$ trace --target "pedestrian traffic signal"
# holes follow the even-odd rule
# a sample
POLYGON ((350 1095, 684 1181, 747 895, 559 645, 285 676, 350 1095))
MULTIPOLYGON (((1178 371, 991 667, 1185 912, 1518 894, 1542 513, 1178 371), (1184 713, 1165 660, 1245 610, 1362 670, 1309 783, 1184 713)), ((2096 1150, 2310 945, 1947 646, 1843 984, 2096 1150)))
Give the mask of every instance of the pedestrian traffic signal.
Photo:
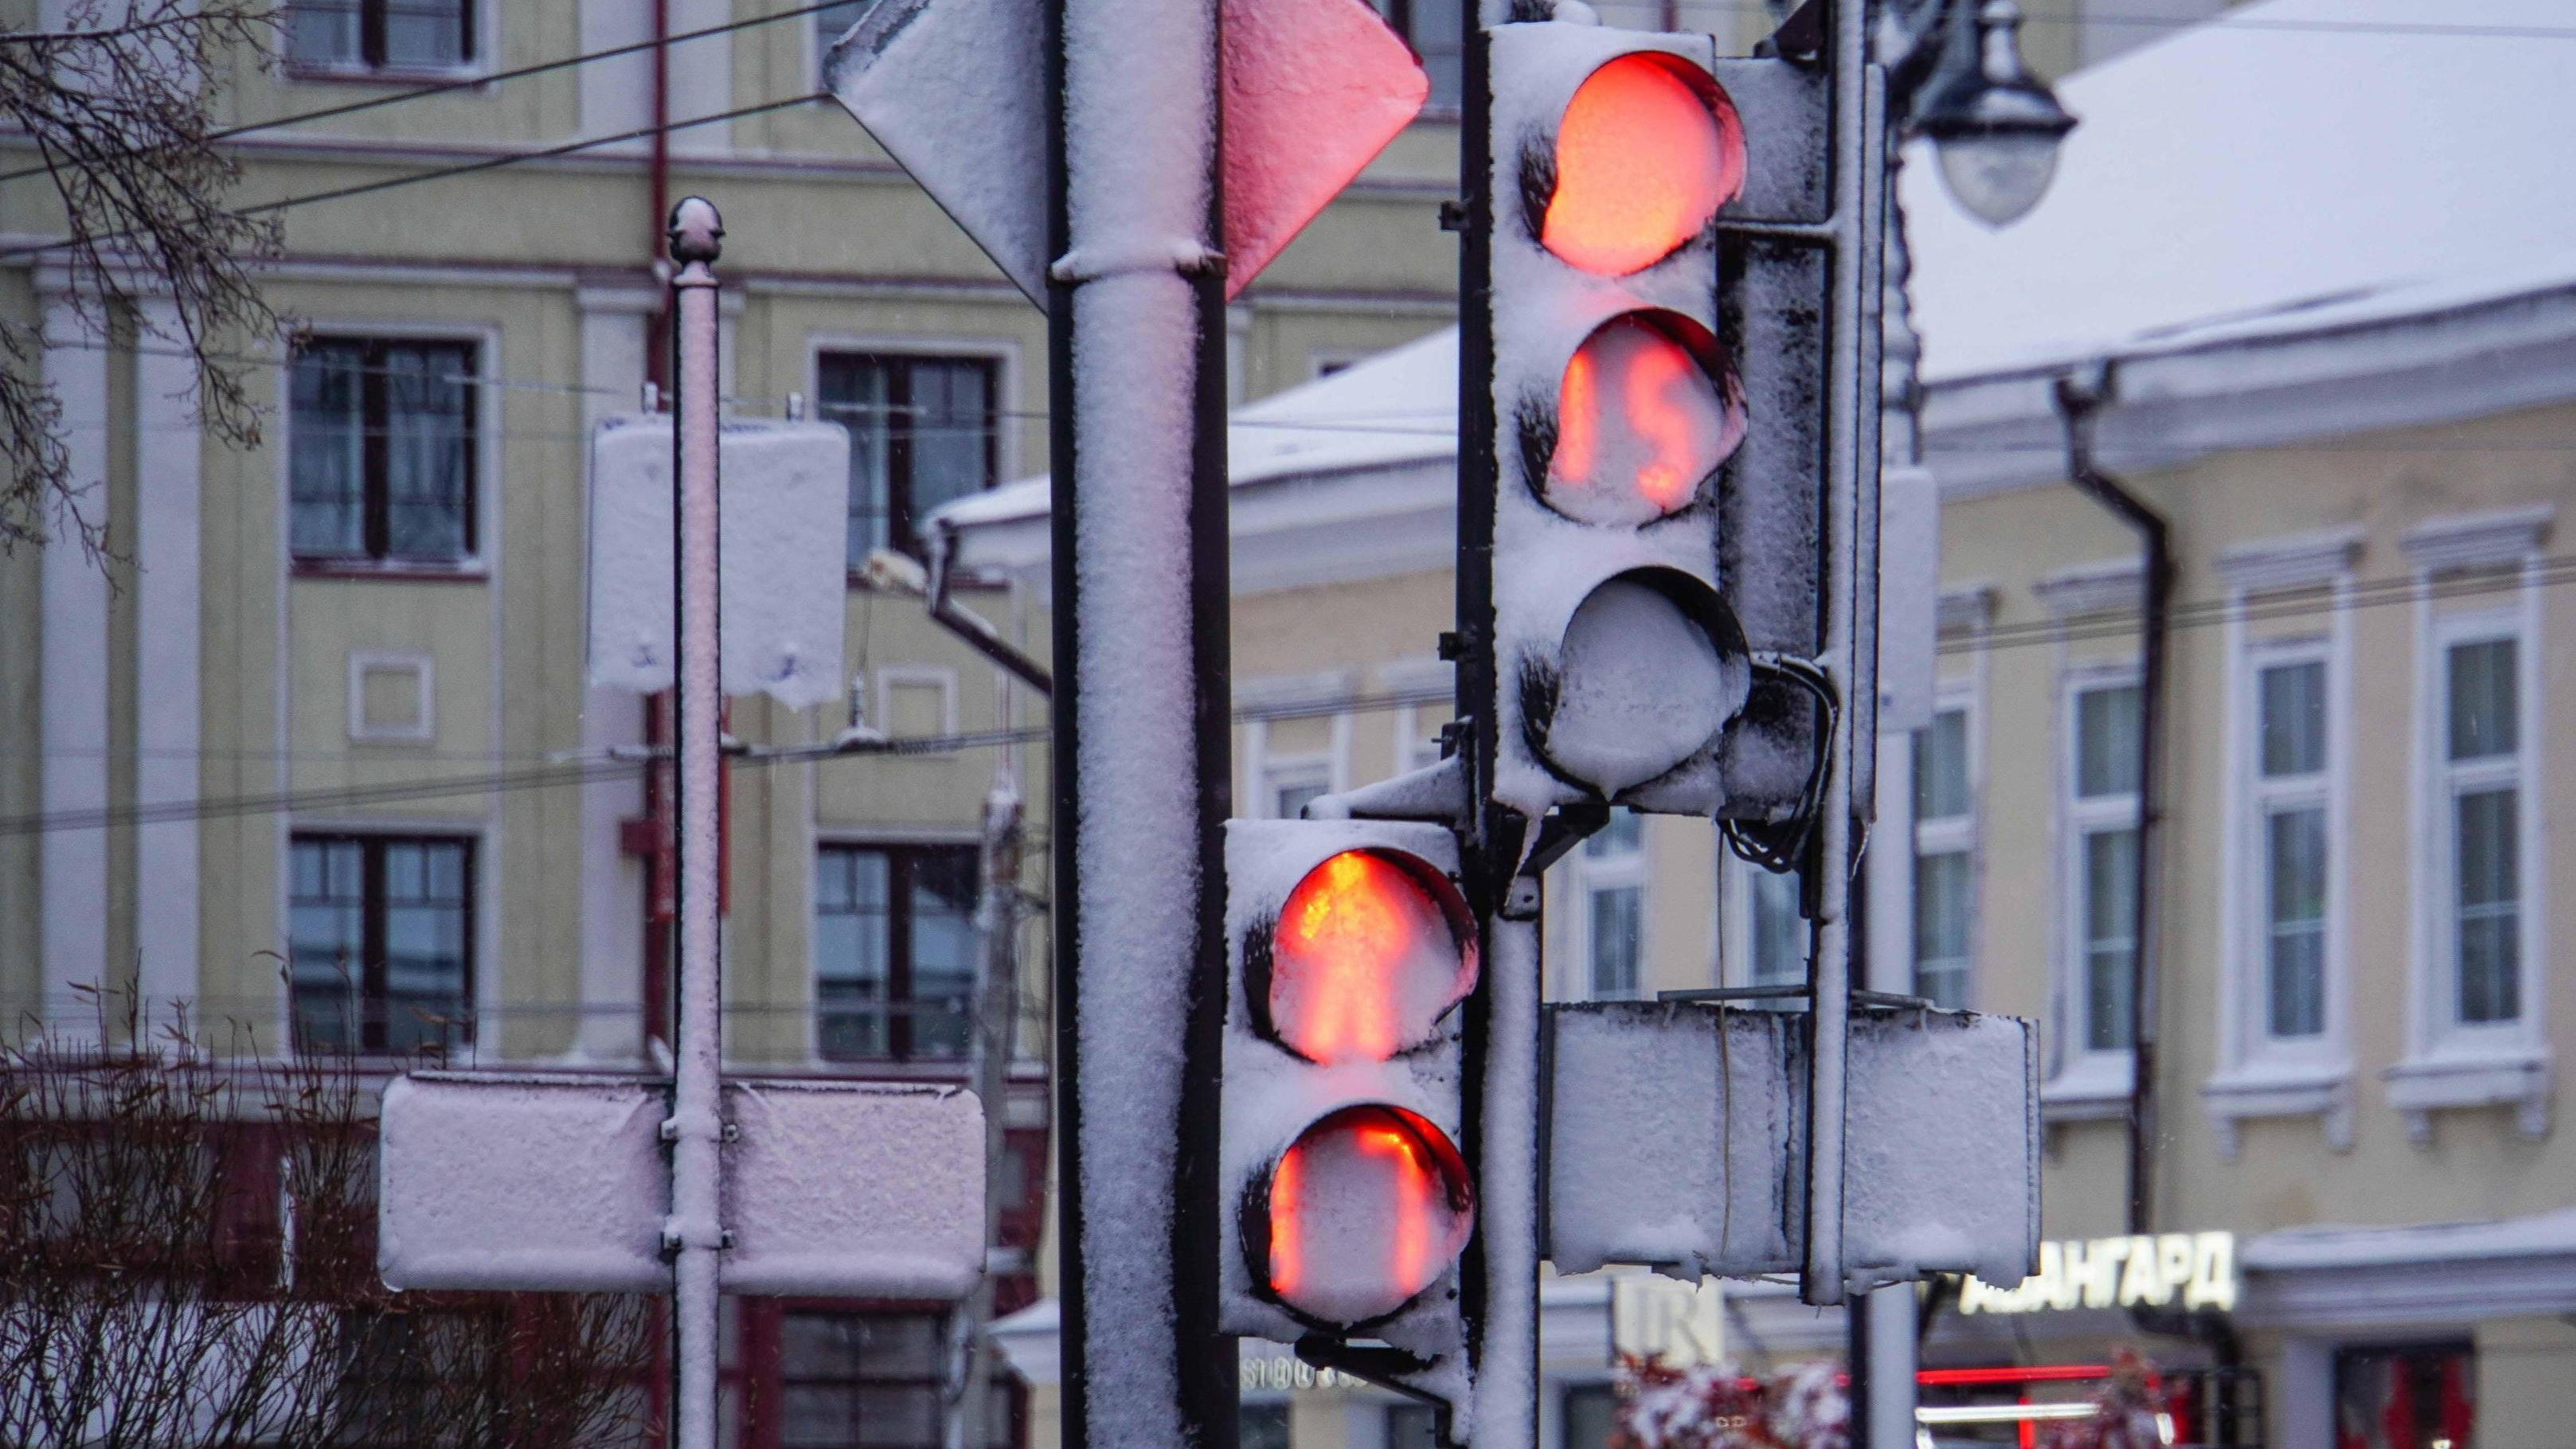
POLYGON ((1716 753, 1751 689, 1749 652, 1719 578, 1717 477, 1747 431, 1744 399, 1720 337, 1715 218, 1745 184, 1746 144, 1735 106, 1715 78, 1713 41, 1551 21, 1498 25, 1490 31, 1492 109, 1492 409, 1496 471, 1493 571, 1498 747, 1492 795, 1533 819, 1556 805, 1594 801, 1712 814, 1722 799, 1716 753))
POLYGON ((1369 821, 1231 821, 1226 846, 1230 990, 1223 1095, 1225 1330, 1283 1341, 1376 1339, 1425 1366, 1461 1344, 1453 1270, 1473 1227, 1476 1197, 1457 1143, 1461 1122, 1458 1009, 1478 984, 1477 930, 1457 883, 1457 842, 1442 825, 1369 821))

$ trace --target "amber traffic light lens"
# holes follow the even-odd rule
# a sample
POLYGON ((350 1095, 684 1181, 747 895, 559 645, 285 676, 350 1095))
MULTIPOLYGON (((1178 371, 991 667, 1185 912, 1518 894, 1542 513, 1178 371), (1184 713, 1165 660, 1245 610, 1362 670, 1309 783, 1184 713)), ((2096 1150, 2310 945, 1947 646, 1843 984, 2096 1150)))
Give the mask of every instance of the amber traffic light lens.
POLYGON ((1278 1161, 1269 1188, 1269 1284, 1281 1301, 1323 1323, 1354 1326, 1395 1312, 1432 1284, 1463 1248, 1473 1224, 1473 1205, 1463 1159, 1446 1135, 1419 1115, 1389 1106, 1372 1104, 1345 1108, 1312 1124, 1278 1161))
POLYGON ((1270 1026, 1281 1042, 1304 1058, 1321 1063, 1383 1060, 1430 1039, 1438 1020, 1472 988, 1476 970, 1473 932, 1463 901, 1446 879, 1418 860, 1385 851, 1349 850, 1330 856, 1298 882, 1281 911, 1273 941, 1266 1003, 1270 1026))
POLYGON ((1576 267, 1601 275, 1626 275, 1658 261, 1695 236, 1740 189, 1744 167, 1741 127, 1711 84, 1676 58, 1653 52, 1617 56, 1591 73, 1576 90, 1557 129, 1553 192, 1544 211, 1540 242, 1552 253, 1576 267))
POLYGON ((1613 318, 1590 334, 1569 360, 1560 385, 1556 443, 1543 487, 1544 499, 1556 512, 1587 523, 1637 526, 1686 507, 1745 434, 1744 413, 1730 381, 1722 386, 1703 359, 1714 359, 1715 346, 1704 330, 1674 313, 1632 313, 1613 318))

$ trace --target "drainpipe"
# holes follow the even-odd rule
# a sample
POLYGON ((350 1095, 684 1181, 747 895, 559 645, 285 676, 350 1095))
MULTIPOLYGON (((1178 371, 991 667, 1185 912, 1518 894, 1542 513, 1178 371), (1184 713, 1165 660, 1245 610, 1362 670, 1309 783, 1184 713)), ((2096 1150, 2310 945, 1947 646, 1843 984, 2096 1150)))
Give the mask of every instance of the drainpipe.
POLYGON ((2157 860, 2162 821, 2162 740, 2164 733, 2168 619, 2173 571, 2166 517, 2097 466, 2094 419, 2113 392, 2112 366, 2106 361, 2059 377, 2054 397, 2065 428, 2067 476, 2075 487, 2105 508, 2139 536, 2143 592, 2141 628, 2141 718, 2137 769, 2139 802, 2131 978, 2132 1075, 2128 1105, 2127 1230, 2132 1236, 2151 1233, 2157 1030, 2157 860))
MULTIPOLYGON (((2131 1236, 2151 1234, 2157 1050, 2158 844, 2161 832, 2169 619, 2174 569, 2167 518, 2098 466, 2095 449, 2095 417, 2116 391, 2108 360, 2060 376, 2053 393, 2065 430, 2067 475, 2073 486, 2104 507, 2139 536, 2143 596, 2141 603, 2141 724, 2138 748, 2139 811, 2130 992, 2133 1065, 2127 1116, 2128 1142, 2126 1229, 2131 1236)), ((2183 1313, 2132 1304, 2129 1317, 2142 1332, 2195 1339, 2208 1347, 2220 1373, 2211 1407, 2216 1445, 2236 1445, 2236 1378, 2243 1361, 2242 1346, 2224 1315, 2183 1313)))

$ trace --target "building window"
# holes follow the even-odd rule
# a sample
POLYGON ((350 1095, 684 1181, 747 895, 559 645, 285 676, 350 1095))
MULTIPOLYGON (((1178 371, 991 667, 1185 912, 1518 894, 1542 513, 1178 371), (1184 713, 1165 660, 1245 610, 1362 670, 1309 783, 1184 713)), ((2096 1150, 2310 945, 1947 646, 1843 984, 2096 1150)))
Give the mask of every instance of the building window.
POLYGON ((2334 1362, 2335 1440, 2336 1449, 2475 1449, 2476 1369, 2473 1346, 2466 1343, 2354 1347, 2337 1351, 2334 1362))
POLYGON ((780 1449, 939 1449, 943 1441, 942 1369, 945 1326, 942 1316, 930 1313, 847 1313, 790 1311, 779 1317, 780 1449))
POLYGON ((977 879, 976 851, 968 846, 825 846, 819 851, 814 948, 819 1054, 827 1060, 961 1060, 967 1055, 975 974, 973 917, 977 879))
POLYGON ((1431 85, 1426 107, 1454 111, 1462 104, 1462 0, 1376 0, 1378 9, 1391 28, 1408 43, 1420 59, 1431 85))
POLYGON ((2085 1053, 2126 1052, 2134 1041, 2131 1001, 2135 955, 2136 891, 2138 862, 2139 748, 2143 703, 2140 687, 2132 681, 2079 688, 2073 699, 2073 766, 2071 786, 2075 1037, 2085 1053))
POLYGON ((1804 985, 1808 975, 1809 929, 1801 910, 1801 876, 1796 872, 1779 873, 1748 867, 1746 873, 1749 985, 1804 985))
POLYGON ((2301 657, 2263 665, 2256 670, 2257 739, 2254 808, 2258 824, 2263 1020, 2266 1036, 2282 1040, 2317 1038, 2325 1032, 2329 834, 2327 817, 2328 720, 2326 663, 2322 657, 2301 657))
POLYGON ((1565 1449, 1606 1449, 1625 1440, 1617 1425, 1618 1398, 1614 1386, 1607 1384, 1587 1384, 1566 1388, 1561 1399, 1561 1442, 1565 1449))
POLYGON ((2446 645, 2441 666, 2443 749, 2440 764, 2447 917, 2442 935, 2448 958, 2447 991, 2452 1024, 2474 1027, 2518 1022, 2524 1012, 2522 931, 2523 867, 2520 850, 2522 761, 2519 641, 2511 636, 2463 639, 2446 645))
POLYGON ((1291 1405, 1283 1400, 1241 1402, 1238 1411, 1238 1449, 1290 1449, 1292 1438, 1291 1405))
POLYGON ((1420 1403, 1396 1403, 1385 1407, 1383 1443, 1386 1449, 1441 1449, 1437 1411, 1432 1405, 1420 1403))
POLYGON ((1581 852, 1582 915, 1587 998, 1598 1000, 1633 999, 1641 993, 1644 859, 1642 819, 1626 808, 1613 809, 1604 827, 1586 839, 1581 852))
POLYGON ((1297 820, 1308 803, 1329 793, 1329 763, 1324 760, 1272 762, 1265 766, 1265 788, 1271 818, 1297 820))
POLYGON ((300 834, 291 841, 290 922, 290 983, 296 1042, 301 1048, 399 1053, 457 1048, 470 1040, 475 918, 474 843, 466 838, 300 834))
POLYGON ((431 70, 460 68, 476 60, 475 0, 294 0, 287 6, 289 53, 296 64, 337 69, 396 70, 431 70))
POLYGON ((477 546, 475 348, 471 343, 326 338, 301 345, 293 359, 290 392, 291 551, 298 560, 452 563, 471 557, 477 546))
POLYGON ((820 359, 820 411, 849 430, 852 445, 847 542, 849 568, 860 570, 870 552, 884 547, 918 555, 920 524, 937 506, 993 486, 998 468, 997 362, 992 358, 837 352, 820 359))
POLYGON ((1973 859, 1973 806, 1966 708, 1939 709, 1930 725, 1913 737, 1914 814, 1913 951, 1914 993, 1944 1007, 1964 1008, 1968 1005, 1974 880, 1973 859))

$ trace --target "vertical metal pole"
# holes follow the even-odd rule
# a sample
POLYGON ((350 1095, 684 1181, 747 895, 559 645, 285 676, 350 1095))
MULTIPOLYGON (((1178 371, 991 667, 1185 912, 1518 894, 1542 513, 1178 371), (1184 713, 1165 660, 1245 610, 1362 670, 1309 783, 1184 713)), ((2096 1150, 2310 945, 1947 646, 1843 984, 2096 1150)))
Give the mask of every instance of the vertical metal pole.
MULTIPOLYGON (((976 921, 981 957, 971 1069, 972 1086, 982 1101, 985 1127, 986 1193, 983 1241, 988 1255, 999 1246, 1007 1136, 1008 1074, 1016 1037, 1020 878, 1022 857, 1021 802, 1015 781, 1003 774, 987 796, 983 819, 976 921)), ((958 1389, 946 1436, 948 1449, 983 1449, 989 1440, 991 1362, 982 1336, 994 1309, 995 1275, 987 1270, 959 1311, 955 1325, 958 1389)))
POLYGON ((1221 834, 1230 799, 1223 319, 1216 0, 1047 0, 1045 14, 1050 187, 1050 351, 1053 364, 1057 774, 1057 997, 1060 1074, 1064 1442, 1068 1449, 1232 1449, 1238 1372, 1233 1340, 1218 1332, 1217 1121, 1225 992, 1221 834))
POLYGON ((1875 687, 1857 610, 1867 594, 1857 584, 1864 540, 1860 508, 1875 501, 1875 431, 1861 416, 1870 393, 1864 375, 1876 352, 1865 337, 1867 289, 1877 281, 1871 259, 1882 240, 1875 225, 1883 75, 1865 62, 1865 6, 1844 2, 1833 7, 1830 71, 1833 79, 1834 211, 1831 338, 1828 366, 1827 566, 1821 608, 1827 673, 1843 706, 1829 746, 1832 767, 1809 868, 1817 873, 1812 982, 1806 1261, 1801 1295, 1813 1305, 1845 1302, 1847 1269, 1843 1242, 1844 1152, 1851 961, 1848 903, 1852 861, 1854 761, 1865 743, 1854 740, 1854 727, 1871 717, 1854 703, 1875 687))
POLYGON ((711 203, 693 196, 673 207, 670 228, 679 360, 676 426, 679 870, 678 1036, 672 1113, 662 1132, 672 1146, 671 1212, 664 1229, 664 1246, 674 1257, 677 1449, 717 1449, 719 1195, 720 948, 718 815, 720 786, 718 328, 716 280, 709 266, 720 254, 721 220, 711 203))

